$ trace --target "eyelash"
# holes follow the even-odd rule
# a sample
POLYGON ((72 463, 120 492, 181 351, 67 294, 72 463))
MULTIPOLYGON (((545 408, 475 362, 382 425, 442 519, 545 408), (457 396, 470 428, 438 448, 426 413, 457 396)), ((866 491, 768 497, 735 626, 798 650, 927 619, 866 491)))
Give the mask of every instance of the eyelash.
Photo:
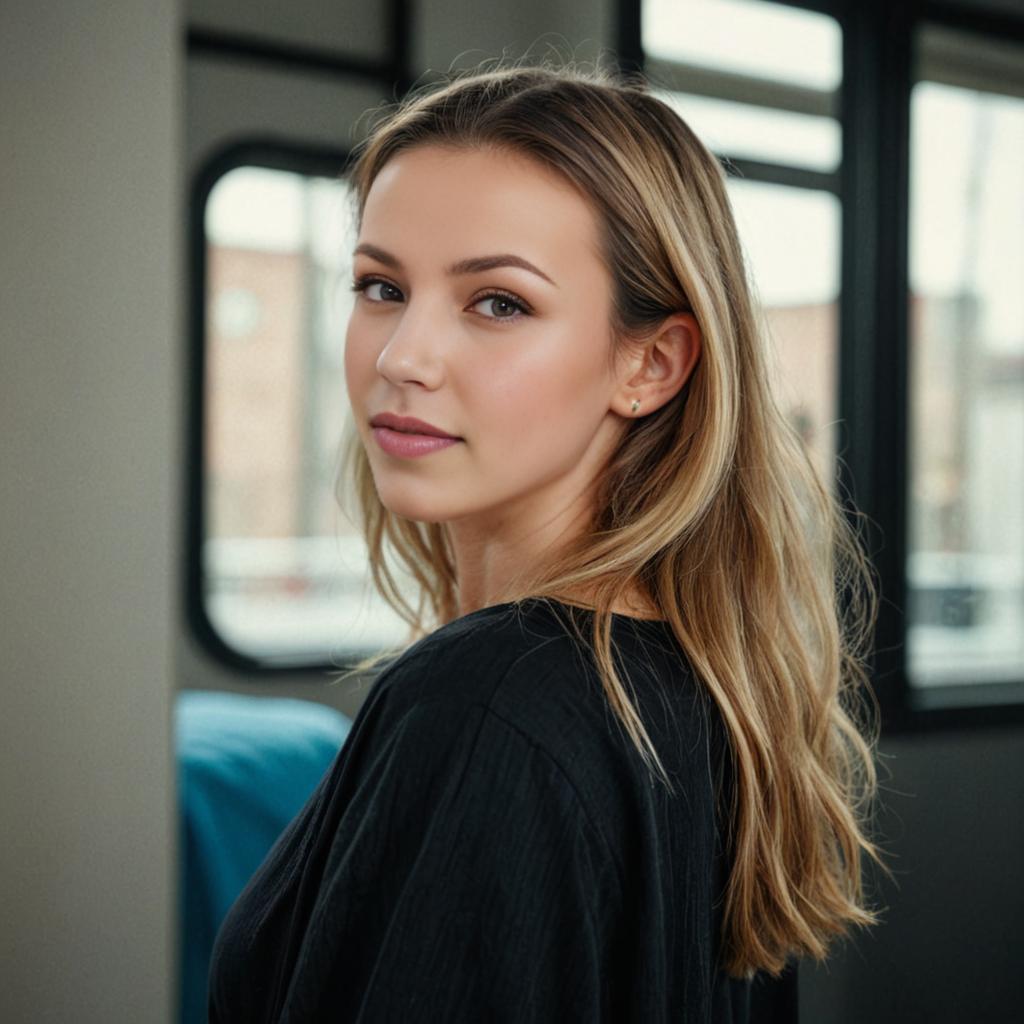
MULTIPOLYGON (((484 318, 498 322, 516 322, 524 316, 531 315, 532 310, 525 302, 511 293, 499 290, 492 290, 474 299, 473 306, 488 299, 499 298, 518 308, 520 312, 513 316, 490 316, 484 318)), ((400 290, 389 281, 374 275, 363 275, 355 280, 351 286, 351 291, 355 293, 363 293, 368 286, 377 283, 400 290)), ((368 300, 376 302, 383 302, 388 300, 368 300)))

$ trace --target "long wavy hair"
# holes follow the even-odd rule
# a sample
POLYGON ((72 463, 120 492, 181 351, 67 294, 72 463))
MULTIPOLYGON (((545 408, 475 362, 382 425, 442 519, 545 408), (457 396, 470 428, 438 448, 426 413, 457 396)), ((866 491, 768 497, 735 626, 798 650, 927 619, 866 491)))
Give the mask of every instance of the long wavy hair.
MULTIPOLYGON (((590 643, 608 700, 648 768, 673 787, 616 668, 611 639, 611 609, 636 586, 671 626, 695 676, 722 713, 734 785, 724 815, 731 858, 723 931, 723 967, 733 977, 780 972, 792 956, 826 957, 831 940, 879 919, 863 898, 862 853, 886 867, 869 834, 877 782, 878 712, 866 671, 878 601, 873 571, 846 511, 822 480, 800 435, 781 410, 770 382, 774 359, 761 310, 756 306, 720 163, 675 111, 652 95, 643 77, 575 63, 526 65, 501 61, 444 78, 370 112, 380 115, 346 167, 359 226, 370 187, 387 160, 412 146, 483 147, 527 155, 574 184, 593 206, 613 287, 611 346, 648 337, 674 311, 692 312, 702 331, 702 353, 680 393, 657 411, 632 421, 598 480, 592 524, 519 589, 522 596, 562 598, 585 591, 594 614, 590 643)), ((364 448, 352 434, 337 487, 352 496, 368 546, 373 583, 417 638, 458 616, 458 581, 445 524, 414 522, 391 513, 379 500, 364 448)))

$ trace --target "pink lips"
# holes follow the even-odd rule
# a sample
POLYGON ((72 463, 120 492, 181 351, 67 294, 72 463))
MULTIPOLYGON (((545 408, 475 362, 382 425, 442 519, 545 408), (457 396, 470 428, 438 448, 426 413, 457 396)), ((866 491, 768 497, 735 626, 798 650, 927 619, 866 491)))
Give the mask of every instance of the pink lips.
POLYGON ((459 442, 461 438, 449 434, 430 424, 412 417, 400 417, 390 413, 383 413, 373 417, 370 422, 374 437, 381 449, 388 454, 400 457, 419 457, 449 447, 459 442))

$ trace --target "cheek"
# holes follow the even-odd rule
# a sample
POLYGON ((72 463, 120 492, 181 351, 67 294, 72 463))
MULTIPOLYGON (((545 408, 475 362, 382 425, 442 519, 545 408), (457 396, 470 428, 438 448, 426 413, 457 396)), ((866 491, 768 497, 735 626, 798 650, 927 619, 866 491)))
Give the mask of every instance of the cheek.
POLYGON ((545 337, 521 346, 509 345, 491 352, 486 361, 465 360, 460 367, 464 405, 473 408, 473 420, 490 425, 486 440, 490 444, 512 446, 519 452, 531 447, 575 445, 586 442, 607 410, 608 378, 602 353, 589 343, 589 333, 545 337))
POLYGON ((351 323, 346 333, 344 349, 344 365, 346 384, 351 404, 356 408, 360 407, 374 378, 376 371, 377 352, 370 338, 359 331, 351 323))
POLYGON ((506 364, 492 364, 486 377, 476 373, 476 379, 487 379, 486 387, 476 391, 475 402, 482 413, 490 418, 505 420, 522 419, 526 424, 548 404, 550 384, 546 370, 513 361, 506 364))

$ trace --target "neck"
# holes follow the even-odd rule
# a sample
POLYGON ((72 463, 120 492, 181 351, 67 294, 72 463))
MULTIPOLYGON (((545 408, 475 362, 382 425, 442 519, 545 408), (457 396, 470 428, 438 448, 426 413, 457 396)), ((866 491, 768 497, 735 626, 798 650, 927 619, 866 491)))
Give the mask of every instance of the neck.
MULTIPOLYGON (((606 464, 620 436, 621 426, 609 418, 603 434, 568 472, 531 492, 481 512, 446 521, 453 556, 457 588, 457 609, 460 616, 491 605, 526 597, 536 592, 533 585, 564 548, 591 526, 600 468, 606 464)), ((660 618, 658 610, 633 586, 627 595, 613 605, 612 611, 637 617, 660 618)), ((568 602, 593 608, 593 587, 573 594, 558 595, 568 602)))
POLYGON ((508 507, 484 520, 478 517, 449 521, 448 528, 458 584, 458 610, 461 615, 502 602, 529 596, 531 579, 536 579, 562 548, 589 525, 589 505, 583 500, 566 503, 556 514, 537 515, 526 509, 514 510, 508 507))
MULTIPOLYGON (((516 521, 517 528, 496 529, 493 523, 487 528, 471 521, 453 521, 448 524, 458 584, 458 615, 464 615, 481 608, 529 596, 533 592, 529 584, 561 549, 590 525, 585 506, 583 510, 567 508, 559 516, 527 525, 521 520, 516 521)), ((612 612, 636 618, 661 619, 660 611, 638 586, 632 585, 611 606, 612 612)), ((558 596, 567 603, 589 608, 596 607, 597 588, 591 585, 558 596)))

